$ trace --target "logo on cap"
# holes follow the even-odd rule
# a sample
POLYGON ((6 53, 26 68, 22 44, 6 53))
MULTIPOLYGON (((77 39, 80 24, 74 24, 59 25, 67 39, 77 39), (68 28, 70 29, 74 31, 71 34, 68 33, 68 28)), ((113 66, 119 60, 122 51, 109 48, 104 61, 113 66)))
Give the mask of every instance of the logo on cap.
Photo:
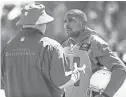
POLYGON ((25 37, 23 37, 19 40, 22 41, 26 40, 25 39, 25 37))

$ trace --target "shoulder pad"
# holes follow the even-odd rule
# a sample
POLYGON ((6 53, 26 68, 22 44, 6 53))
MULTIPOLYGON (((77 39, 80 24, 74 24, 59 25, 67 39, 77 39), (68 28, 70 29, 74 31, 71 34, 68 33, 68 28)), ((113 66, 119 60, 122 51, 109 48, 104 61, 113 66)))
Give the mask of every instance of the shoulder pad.
POLYGON ((42 38, 41 38, 40 42, 43 42, 43 45, 44 47, 49 46, 52 48, 53 48, 58 52, 59 56, 59 57, 63 57, 63 52, 64 54, 63 49, 63 48, 60 43, 59 43, 55 40, 48 37, 44 37, 42 38))

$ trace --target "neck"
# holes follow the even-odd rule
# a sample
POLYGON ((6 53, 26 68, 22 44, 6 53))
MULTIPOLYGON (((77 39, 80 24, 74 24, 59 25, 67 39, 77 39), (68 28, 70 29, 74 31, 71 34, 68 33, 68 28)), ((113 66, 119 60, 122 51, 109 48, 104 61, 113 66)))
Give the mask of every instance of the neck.
POLYGON ((81 34, 82 33, 84 33, 86 29, 87 28, 84 28, 80 30, 81 31, 76 32, 76 35, 72 37, 70 37, 74 40, 78 38, 81 34))
POLYGON ((23 28, 35 28, 35 25, 23 25, 23 28))
POLYGON ((45 30, 44 29, 40 29, 35 25, 23 25, 23 28, 34 28, 40 30, 40 31, 43 35, 45 32, 45 30))

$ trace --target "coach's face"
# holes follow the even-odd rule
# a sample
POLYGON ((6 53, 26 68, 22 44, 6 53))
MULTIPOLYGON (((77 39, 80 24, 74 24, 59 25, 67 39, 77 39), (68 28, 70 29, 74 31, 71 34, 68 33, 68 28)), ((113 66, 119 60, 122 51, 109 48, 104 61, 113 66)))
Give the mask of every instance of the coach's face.
POLYGON ((68 37, 74 37, 74 38, 78 36, 79 32, 84 28, 83 26, 83 22, 81 18, 79 16, 70 14, 67 14, 64 19, 64 24, 65 32, 67 33, 68 37))

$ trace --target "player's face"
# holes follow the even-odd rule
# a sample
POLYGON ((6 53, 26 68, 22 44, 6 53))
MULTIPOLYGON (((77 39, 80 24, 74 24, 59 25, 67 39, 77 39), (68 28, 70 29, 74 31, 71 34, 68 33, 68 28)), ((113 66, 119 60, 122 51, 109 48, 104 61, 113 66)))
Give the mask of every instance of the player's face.
POLYGON ((68 37, 77 37, 79 31, 80 32, 83 28, 83 22, 82 24, 83 21, 79 18, 81 17, 77 16, 74 15, 69 14, 65 16, 64 21, 64 27, 66 34, 67 32, 68 37))

